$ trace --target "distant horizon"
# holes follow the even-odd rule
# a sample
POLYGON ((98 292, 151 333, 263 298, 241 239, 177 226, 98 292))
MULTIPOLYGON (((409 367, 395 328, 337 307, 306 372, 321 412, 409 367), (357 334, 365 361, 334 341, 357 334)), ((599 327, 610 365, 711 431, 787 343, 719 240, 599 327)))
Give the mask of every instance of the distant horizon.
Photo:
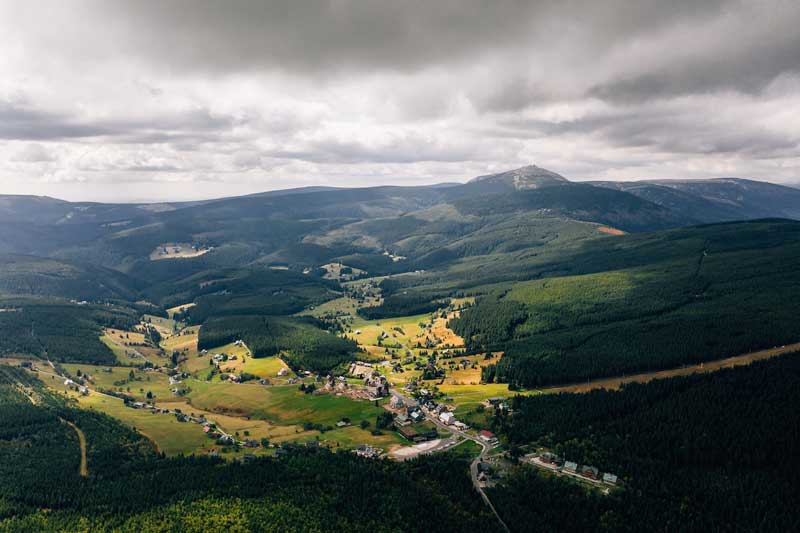
MULTIPOLYGON (((189 197, 153 198, 120 198, 118 193, 114 193, 115 198, 109 199, 81 197, 70 195, 40 194, 21 192, 5 192, 0 183, 0 196, 27 196, 41 198, 46 198, 73 203, 89 203, 112 204, 157 204, 202 202, 257 195, 275 192, 318 188, 339 189, 356 189, 390 187, 426 187, 450 185, 455 186, 467 183, 478 175, 458 181, 434 181, 427 183, 383 183, 364 185, 339 185, 307 184, 269 189, 253 190, 229 194, 189 197)), ((748 178, 737 176, 723 176, 703 178, 651 178, 616 180, 612 179, 575 179, 554 171, 573 183, 610 182, 683 181, 700 181, 734 179, 754 181, 795 188, 800 187, 800 179, 796 182, 779 182, 762 179, 748 178)), ((491 174, 514 170, 510 168, 490 173, 491 174)), ((78 188, 71 184, 70 188, 78 188)))

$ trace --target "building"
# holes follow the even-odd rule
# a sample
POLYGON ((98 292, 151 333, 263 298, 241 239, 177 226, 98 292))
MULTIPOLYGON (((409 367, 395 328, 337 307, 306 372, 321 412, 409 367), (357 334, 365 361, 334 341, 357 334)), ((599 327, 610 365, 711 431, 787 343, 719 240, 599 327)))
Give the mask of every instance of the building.
POLYGON ((491 432, 487 430, 480 430, 479 433, 479 437, 483 440, 487 442, 490 442, 494 440, 496 441, 495 435, 491 432))
POLYGON ((570 461, 566 461, 564 464, 563 470, 566 472, 571 473, 577 473, 578 466, 577 463, 570 461))
POLYGON ((408 440, 414 442, 418 442, 419 437, 419 433, 414 428, 409 425, 401 426, 396 428, 399 434, 408 440))
POLYGON ((395 409, 399 409, 403 407, 404 407, 404 403, 402 399, 401 398, 397 396, 393 396, 390 401, 389 404, 391 408, 395 409))
POLYGON ((373 398, 381 398, 389 395, 389 384, 385 376, 381 375, 374 371, 371 375, 364 380, 364 384, 366 387, 368 394, 373 398))
POLYGON ((602 477, 602 481, 607 484, 614 485, 616 485, 618 480, 617 476, 613 474, 609 473, 604 473, 602 477))
POLYGON ((542 462, 549 464, 555 464, 559 462, 559 460, 558 456, 554 454, 549 452, 546 452, 541 454, 540 459, 542 462))
POLYGON ((440 421, 447 425, 451 425, 456 421, 455 416, 452 412, 448 411, 444 411, 446 412, 442 412, 439 416, 440 421))
POLYGON ((288 373, 288 369, 285 367, 284 367, 280 369, 277 374, 279 376, 286 376, 288 373))
POLYGON ((581 475, 590 479, 597 480, 599 477, 599 472, 597 468, 588 465, 584 465, 581 469, 581 475))
POLYGON ((411 424, 411 421, 408 416, 404 414, 400 414, 395 418, 394 422, 396 427, 401 427, 406 426, 411 424))
POLYGON ((362 444, 353 452, 360 457, 371 458, 376 458, 383 454, 382 450, 370 446, 365 444, 362 444))

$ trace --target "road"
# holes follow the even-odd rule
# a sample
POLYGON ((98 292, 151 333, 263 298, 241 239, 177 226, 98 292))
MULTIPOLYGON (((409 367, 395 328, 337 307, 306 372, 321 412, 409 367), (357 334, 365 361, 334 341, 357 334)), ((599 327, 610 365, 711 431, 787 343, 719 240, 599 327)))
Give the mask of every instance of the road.
MULTIPOLYGON (((474 459, 470 465, 470 472, 473 485, 475 489, 492 512, 504 530, 511 531, 502 519, 478 480, 478 465, 485 460, 491 448, 490 444, 478 438, 455 428, 455 427, 446 425, 433 415, 426 414, 426 419, 431 422, 439 428, 476 443, 481 447, 481 451, 478 456, 474 459)), ((399 398, 407 405, 415 405, 416 401, 402 394, 395 390, 390 390, 391 394, 399 398)))

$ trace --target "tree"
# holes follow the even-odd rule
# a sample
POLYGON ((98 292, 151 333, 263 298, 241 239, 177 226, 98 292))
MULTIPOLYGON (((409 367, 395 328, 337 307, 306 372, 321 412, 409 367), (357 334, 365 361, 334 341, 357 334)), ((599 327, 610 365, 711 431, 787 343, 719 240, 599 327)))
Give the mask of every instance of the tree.
POLYGON ((362 420, 360 423, 361 430, 362 429, 367 429, 372 424, 367 420, 362 420))

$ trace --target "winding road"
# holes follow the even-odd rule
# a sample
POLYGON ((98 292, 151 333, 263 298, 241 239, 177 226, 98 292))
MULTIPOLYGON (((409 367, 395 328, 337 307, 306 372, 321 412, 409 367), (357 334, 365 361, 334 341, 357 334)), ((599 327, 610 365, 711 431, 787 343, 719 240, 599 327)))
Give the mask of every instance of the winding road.
MULTIPOLYGON (((439 428, 476 443, 481 447, 481 452, 475 458, 470 465, 470 472, 472 483, 475 489, 495 516, 497 520, 505 531, 509 532, 510 530, 499 514, 478 480, 478 464, 484 461, 491 448, 489 443, 451 426, 446 425, 433 415, 426 414, 426 419, 431 422, 439 428)), ((401 400, 407 405, 411 405, 416 404, 416 401, 400 393, 395 390, 391 390, 390 393, 401 400)))

